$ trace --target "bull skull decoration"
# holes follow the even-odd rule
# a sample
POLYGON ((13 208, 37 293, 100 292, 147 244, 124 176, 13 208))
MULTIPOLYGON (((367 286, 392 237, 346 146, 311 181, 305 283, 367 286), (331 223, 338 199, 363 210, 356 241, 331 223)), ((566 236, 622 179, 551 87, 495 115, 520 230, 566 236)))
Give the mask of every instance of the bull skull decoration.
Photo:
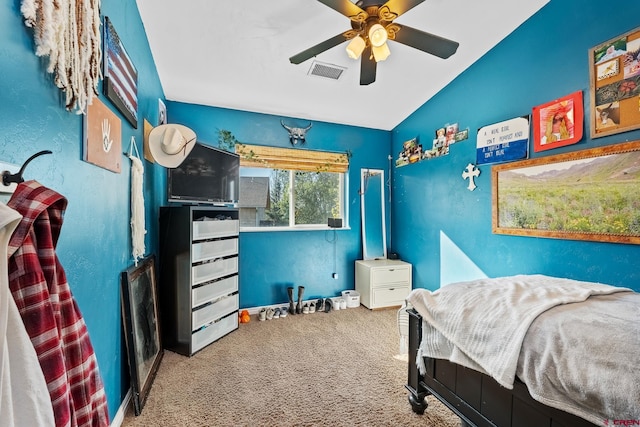
POLYGON ((306 132, 313 126, 311 122, 307 127, 303 128, 297 127, 291 127, 286 125, 282 119, 281 121, 282 126, 288 131, 290 143, 295 146, 299 143, 303 145, 306 141, 306 132))

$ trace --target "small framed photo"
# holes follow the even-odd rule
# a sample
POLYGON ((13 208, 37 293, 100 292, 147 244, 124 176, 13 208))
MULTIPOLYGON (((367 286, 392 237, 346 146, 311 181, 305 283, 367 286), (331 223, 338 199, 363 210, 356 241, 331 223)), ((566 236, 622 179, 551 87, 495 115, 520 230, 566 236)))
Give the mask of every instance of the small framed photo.
POLYGON ((158 99, 158 126, 162 125, 167 124, 167 112, 165 103, 160 99, 158 99))
POLYGON ((574 144, 581 140, 583 135, 583 100, 582 91, 578 91, 571 94, 533 108, 534 144, 534 151, 537 152, 574 144))

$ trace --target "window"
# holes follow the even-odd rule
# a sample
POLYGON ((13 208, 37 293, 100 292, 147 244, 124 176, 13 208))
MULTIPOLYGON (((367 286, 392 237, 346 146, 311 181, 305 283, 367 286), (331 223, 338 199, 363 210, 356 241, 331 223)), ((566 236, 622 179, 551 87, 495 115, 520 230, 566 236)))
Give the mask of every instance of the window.
POLYGON ((307 150, 278 148, 237 144, 236 151, 240 156, 240 226, 245 230, 252 228, 293 229, 327 228, 327 218, 341 218, 346 225, 345 201, 347 196, 345 181, 348 168, 348 156, 344 154, 307 150))

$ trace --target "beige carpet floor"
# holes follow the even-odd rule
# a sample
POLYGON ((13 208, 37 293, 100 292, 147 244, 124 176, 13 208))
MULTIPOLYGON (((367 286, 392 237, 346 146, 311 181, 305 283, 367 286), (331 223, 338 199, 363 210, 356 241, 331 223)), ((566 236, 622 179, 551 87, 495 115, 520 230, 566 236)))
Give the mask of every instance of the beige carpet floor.
POLYGON ((136 417, 130 407, 122 426, 345 426, 413 426, 456 427, 460 425, 459 418, 433 397, 428 397, 429 406, 422 416, 413 413, 406 397, 407 362, 398 359, 399 339, 395 309, 371 311, 362 306, 333 312, 295 315, 261 322, 253 315, 251 321, 190 358, 166 351, 142 414, 136 417))

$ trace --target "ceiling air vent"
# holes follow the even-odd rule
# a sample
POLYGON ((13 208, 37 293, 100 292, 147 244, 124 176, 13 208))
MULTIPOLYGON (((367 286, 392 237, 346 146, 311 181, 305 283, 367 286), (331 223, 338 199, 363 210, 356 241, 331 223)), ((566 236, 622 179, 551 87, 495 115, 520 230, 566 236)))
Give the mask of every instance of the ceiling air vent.
POLYGON ((316 61, 314 61, 311 66, 308 74, 316 76, 328 78, 338 80, 347 68, 331 64, 323 63, 316 61))

